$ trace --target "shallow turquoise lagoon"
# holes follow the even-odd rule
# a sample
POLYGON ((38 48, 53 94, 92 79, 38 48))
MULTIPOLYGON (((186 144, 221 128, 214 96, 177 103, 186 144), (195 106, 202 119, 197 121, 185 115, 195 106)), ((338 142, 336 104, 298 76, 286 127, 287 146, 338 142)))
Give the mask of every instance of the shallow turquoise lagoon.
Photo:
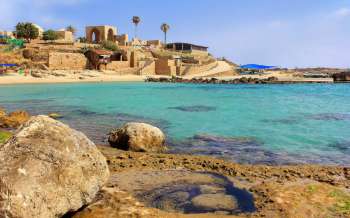
POLYGON ((126 83, 91 83, 83 84, 12 85, 0 87, 0 105, 9 110, 18 109, 25 109, 34 114, 57 112, 64 116, 62 121, 84 132, 97 143, 102 143, 106 138, 108 131, 126 122, 133 121, 149 122, 162 128, 167 134, 171 152, 176 152, 212 155, 244 163, 265 163, 269 164, 296 163, 312 163, 346 165, 350 165, 350 96, 350 84, 305 84, 283 85, 206 85, 182 84, 126 83))

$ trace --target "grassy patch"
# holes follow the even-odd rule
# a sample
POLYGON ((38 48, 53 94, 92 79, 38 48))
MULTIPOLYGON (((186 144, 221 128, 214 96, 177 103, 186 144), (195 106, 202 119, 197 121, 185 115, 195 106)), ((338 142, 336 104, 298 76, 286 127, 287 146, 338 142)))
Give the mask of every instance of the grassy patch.
POLYGON ((318 187, 315 185, 311 185, 307 186, 307 192, 311 194, 315 193, 317 191, 318 187))
POLYGON ((340 190, 334 190, 329 193, 329 196, 336 199, 336 203, 333 206, 333 210, 344 215, 350 215, 350 195, 340 190))
POLYGON ((11 133, 3 131, 0 131, 0 144, 2 144, 6 142, 12 135, 11 133))

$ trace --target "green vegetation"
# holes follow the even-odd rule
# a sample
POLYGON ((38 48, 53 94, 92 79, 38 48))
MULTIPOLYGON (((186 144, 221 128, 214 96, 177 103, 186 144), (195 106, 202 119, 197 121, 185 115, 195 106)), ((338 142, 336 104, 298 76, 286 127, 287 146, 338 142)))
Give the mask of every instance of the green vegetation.
POLYGON ((109 41, 102 41, 100 44, 100 49, 104 49, 112 51, 119 51, 119 47, 118 46, 115 42, 109 41))
POLYGON ((0 131, 0 144, 2 144, 6 142, 12 135, 11 133, 3 131, 0 131))
POLYGON ((16 30, 15 32, 17 37, 19 38, 23 38, 27 41, 29 41, 33 39, 35 39, 39 36, 39 32, 38 28, 37 28, 31 23, 23 23, 21 22, 16 25, 16 30))
POLYGON ((167 32, 169 31, 170 27, 168 24, 164 23, 161 25, 161 30, 163 31, 164 35, 164 44, 166 48, 167 42, 167 32))
POLYGON ((86 37, 80 37, 76 39, 81 43, 87 43, 87 41, 86 37))
POLYGON ((76 33, 76 28, 71 25, 70 25, 66 27, 66 31, 72 32, 73 35, 77 34, 76 33))
POLYGON ((346 215, 350 215, 350 196, 349 194, 344 192, 345 191, 338 190, 334 190, 330 192, 329 196, 335 198, 336 200, 336 202, 334 206, 333 205, 333 210, 334 210, 338 213, 340 213, 346 215))
POLYGON ((57 33, 53 30, 50 29, 50 30, 45 31, 43 34, 43 40, 48 41, 53 41, 58 39, 58 37, 57 33))
POLYGON ((6 42, 7 46, 4 49, 5 52, 10 52, 17 48, 23 48, 24 46, 24 41, 21 39, 16 39, 6 38, 6 42))
POLYGON ((311 194, 315 193, 317 191, 318 187, 315 185, 311 185, 307 186, 307 192, 311 194))

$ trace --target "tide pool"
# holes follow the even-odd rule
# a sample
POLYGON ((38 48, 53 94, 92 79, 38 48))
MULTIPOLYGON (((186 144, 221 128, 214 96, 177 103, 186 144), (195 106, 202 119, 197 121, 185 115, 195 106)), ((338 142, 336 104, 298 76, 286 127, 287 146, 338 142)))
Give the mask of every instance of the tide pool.
POLYGON ((148 122, 161 128, 166 132, 172 152, 214 155, 243 163, 265 163, 269 164, 310 163, 345 165, 350 165, 350 129, 350 84, 303 84, 281 85, 228 85, 129 83, 90 83, 86 84, 55 84, 33 85, 18 85, 0 86, 0 105, 8 110, 24 109, 33 114, 61 113, 64 117, 62 121, 85 133, 97 143, 103 143, 108 132, 112 129, 130 121, 137 121, 148 122))

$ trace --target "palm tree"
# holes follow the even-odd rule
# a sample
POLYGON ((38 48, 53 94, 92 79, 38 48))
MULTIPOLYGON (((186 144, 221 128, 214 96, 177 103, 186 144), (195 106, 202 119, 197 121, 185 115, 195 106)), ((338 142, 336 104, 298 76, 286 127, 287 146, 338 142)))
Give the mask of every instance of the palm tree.
POLYGON ((161 25, 161 29, 164 33, 164 41, 165 47, 167 44, 167 32, 169 31, 170 27, 168 24, 164 23, 161 25))
POLYGON ((76 28, 71 25, 70 24, 67 28, 66 26, 66 31, 72 32, 72 33, 74 36, 76 32, 76 28))
POLYGON ((132 21, 134 23, 135 27, 135 38, 137 38, 137 27, 140 22, 141 22, 141 18, 138 16, 133 16, 132 21))

